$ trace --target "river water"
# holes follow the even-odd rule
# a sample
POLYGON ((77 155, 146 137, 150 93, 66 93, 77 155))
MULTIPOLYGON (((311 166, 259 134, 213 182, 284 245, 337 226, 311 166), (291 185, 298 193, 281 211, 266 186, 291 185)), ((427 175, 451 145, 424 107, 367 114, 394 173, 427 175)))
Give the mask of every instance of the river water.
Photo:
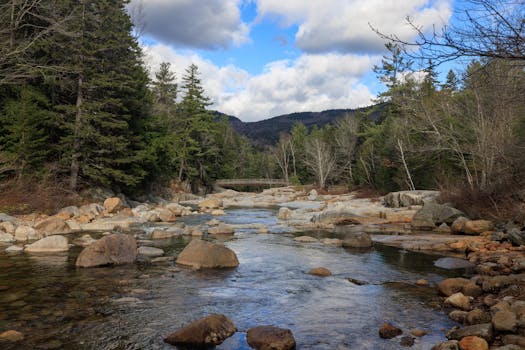
MULTIPOLYGON (((0 284, 10 288, 0 291, 0 332, 13 328, 25 334, 25 341, 14 344, 0 343, 1 349, 176 349, 162 342, 164 336, 191 321, 211 313, 227 314, 239 331, 216 349, 249 349, 245 339, 245 331, 253 326, 270 324, 291 329, 297 341, 298 349, 406 349, 400 345, 400 337, 386 341, 378 337, 378 329, 385 322, 390 322, 403 329, 406 335, 414 328, 426 329, 430 334, 416 340, 411 349, 430 349, 432 345, 444 339, 444 330, 454 325, 438 307, 436 289, 416 286, 413 282, 422 278, 434 282, 465 272, 445 270, 434 266, 435 257, 378 245, 369 250, 351 250, 314 243, 305 244, 294 241, 293 236, 305 233, 289 233, 278 225, 274 210, 266 209, 229 209, 221 221, 237 224, 264 223, 278 234, 258 234, 253 230, 242 230, 231 239, 221 239, 227 246, 235 251, 240 261, 239 268, 224 270, 193 270, 175 266, 174 262, 155 264, 143 262, 127 266, 87 269, 76 269, 73 262, 81 249, 74 248, 66 255, 45 256, 0 254, 0 284), (308 275, 305 271, 320 266, 330 269, 334 275, 324 278, 308 275), (362 285, 351 283, 348 278, 366 282, 362 285)), ((155 242, 170 255, 178 254, 191 238, 180 238, 155 242)), ((193 224, 207 221, 208 215, 184 218, 193 224)), ((338 237, 336 233, 309 233, 321 237, 338 237)))

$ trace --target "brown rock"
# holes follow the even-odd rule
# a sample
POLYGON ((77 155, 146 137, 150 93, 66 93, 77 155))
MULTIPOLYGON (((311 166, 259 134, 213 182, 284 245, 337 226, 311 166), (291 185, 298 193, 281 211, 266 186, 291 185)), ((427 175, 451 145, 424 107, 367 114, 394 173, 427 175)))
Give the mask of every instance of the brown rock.
POLYGON ((411 334, 416 337, 422 337, 429 333, 428 332, 424 330, 420 329, 413 329, 412 331, 411 329, 411 334))
POLYGON ((20 341, 24 339, 24 335, 20 332, 13 330, 9 330, 2 333, 0 333, 0 342, 4 341, 11 342, 16 342, 20 341))
POLYGON ((424 287, 429 286, 429 284, 428 280, 424 279, 419 279, 416 281, 416 285, 424 287))
POLYGON ((161 209, 158 213, 158 215, 161 221, 164 222, 173 222, 177 220, 177 215, 168 209, 161 209))
POLYGON ((220 314, 212 314, 196 321, 180 329, 164 338, 164 342, 175 346, 198 347, 205 347, 218 345, 236 332, 236 328, 232 321, 225 316, 220 314))
POLYGON ((332 276, 330 275, 332 275, 331 271, 323 267, 319 267, 317 268, 313 268, 307 272, 309 274, 322 277, 332 276))
POLYGON ((489 348, 487 341, 485 339, 475 336, 468 336, 460 340, 459 344, 461 350, 488 350, 489 348))
POLYGON ((451 306, 464 310, 470 310, 471 307, 470 302, 470 298, 462 293, 458 292, 450 296, 446 299, 445 298, 445 303, 451 306))
POLYGON ((507 332, 512 332, 516 331, 517 325, 517 320, 516 316, 512 311, 506 310, 502 310, 495 313, 492 318, 492 323, 496 331, 507 332))
POLYGON ((430 350, 459 350, 459 342, 456 340, 451 340, 449 341, 443 342, 438 344, 431 348, 433 349, 430 350))
POLYGON ((384 323, 379 330, 379 334, 381 338, 386 339, 390 339, 400 335, 403 333, 402 330, 388 323, 384 323))
POLYGON ((107 198, 104 202, 104 208, 107 213, 115 213, 119 211, 120 209, 124 208, 124 204, 120 198, 118 197, 110 197, 112 198, 107 198))
POLYGON ((58 252, 69 251, 68 240, 66 237, 59 235, 53 235, 41 239, 25 247, 25 252, 34 253, 39 253, 58 252))
POLYGON ((462 230, 464 233, 474 235, 478 235, 486 231, 490 231, 494 229, 494 226, 492 222, 487 220, 469 220, 464 223, 463 230, 462 230))
POLYGON ((222 207, 223 205, 223 201, 219 199, 213 198, 208 198, 199 203, 199 205, 198 205, 201 210, 210 209, 218 209, 222 207))
POLYGON ((309 236, 298 236, 300 237, 295 237, 294 240, 298 242, 307 243, 311 243, 318 242, 319 240, 313 237, 309 236))
POLYGON ((453 310, 448 315, 450 319, 461 324, 466 323, 468 312, 459 310, 453 310))
POLYGON ((258 326, 247 330, 247 343, 253 348, 257 350, 290 350, 295 349, 296 343, 292 333, 289 329, 284 329, 272 326, 258 326))
POLYGON ((489 342, 493 339, 494 335, 494 331, 491 323, 487 323, 483 324, 474 325, 452 330, 446 335, 448 339, 458 340, 468 336, 475 336, 483 338, 489 342))
POLYGON ((468 314, 466 318, 466 324, 471 325, 485 323, 491 322, 491 319, 490 314, 478 308, 476 308, 471 311, 468 314))
POLYGON ((91 267, 107 265, 118 265, 122 264, 133 263, 137 256, 137 244, 135 239, 131 236, 124 234, 111 234, 100 239, 84 249, 77 258, 76 265, 78 267, 91 267))
POLYGON ((477 296, 481 294, 481 288, 471 281, 467 279, 463 278, 450 278, 442 281, 438 284, 438 288, 441 293, 446 296, 449 296, 458 292, 462 292, 464 294, 470 296, 477 296))
POLYGON ((451 228, 452 233, 459 233, 463 232, 463 229, 466 222, 470 220, 469 219, 464 217, 459 217, 452 223, 451 228))
POLYGON ((198 239, 191 241, 179 255, 176 262, 179 264, 190 266, 197 268, 225 268, 238 266, 239 264, 236 254, 230 249, 222 245, 213 243, 198 239))
POLYGON ((221 223, 219 225, 212 227, 211 226, 208 230, 208 234, 215 234, 222 235, 220 234, 229 235, 234 234, 234 230, 232 226, 227 224, 221 223))
POLYGON ((516 335, 508 334, 510 335, 504 335, 502 338, 503 343, 507 345, 517 345, 523 347, 521 348, 525 348, 525 338, 524 336, 516 335))

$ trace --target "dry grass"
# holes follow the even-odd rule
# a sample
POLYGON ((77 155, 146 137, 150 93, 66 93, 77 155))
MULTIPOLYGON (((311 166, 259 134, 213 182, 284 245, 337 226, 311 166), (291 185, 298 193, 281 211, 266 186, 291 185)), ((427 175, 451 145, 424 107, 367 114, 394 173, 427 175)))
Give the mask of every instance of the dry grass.
POLYGON ((62 184, 51 183, 46 181, 40 181, 33 179, 29 179, 21 181, 16 181, 12 180, 0 183, 0 211, 12 215, 26 214, 34 212, 39 212, 49 214, 53 214, 61 208, 71 205, 76 205, 81 203, 81 197, 77 194, 68 190, 66 185, 62 184))

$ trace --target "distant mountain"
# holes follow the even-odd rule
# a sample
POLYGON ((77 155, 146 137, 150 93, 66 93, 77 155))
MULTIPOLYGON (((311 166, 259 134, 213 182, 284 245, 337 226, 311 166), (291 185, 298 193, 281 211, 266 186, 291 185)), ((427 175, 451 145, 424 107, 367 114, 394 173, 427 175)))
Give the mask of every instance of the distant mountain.
POLYGON ((236 117, 227 115, 219 112, 215 112, 216 118, 227 117, 230 124, 238 133, 247 137, 253 141, 256 145, 274 145, 278 140, 281 132, 290 132, 295 123, 300 122, 310 129, 315 125, 321 127, 334 122, 341 118, 346 114, 355 115, 357 111, 370 112, 370 118, 374 120, 378 119, 382 109, 378 104, 374 106, 356 109, 336 109, 319 112, 300 112, 282 115, 268 119, 255 122, 244 122, 236 117))

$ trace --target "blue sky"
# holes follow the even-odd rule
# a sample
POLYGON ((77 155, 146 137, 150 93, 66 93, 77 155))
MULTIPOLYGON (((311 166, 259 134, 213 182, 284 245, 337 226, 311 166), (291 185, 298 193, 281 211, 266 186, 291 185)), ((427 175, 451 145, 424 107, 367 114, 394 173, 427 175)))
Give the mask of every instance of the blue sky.
POLYGON ((193 63, 199 66, 204 89, 213 102, 212 108, 248 121, 255 121, 283 114, 302 111, 319 111, 334 108, 354 108, 369 105, 382 88, 372 70, 373 65, 379 63, 384 52, 383 42, 370 28, 370 24, 383 32, 395 34, 404 39, 413 39, 414 33, 404 21, 408 15, 424 29, 439 28, 450 21, 453 9, 451 0, 198 0, 132 0, 130 10, 136 23, 142 30, 141 42, 146 53, 146 61, 153 72, 162 61, 170 62, 179 79, 183 75, 186 67, 193 63))

